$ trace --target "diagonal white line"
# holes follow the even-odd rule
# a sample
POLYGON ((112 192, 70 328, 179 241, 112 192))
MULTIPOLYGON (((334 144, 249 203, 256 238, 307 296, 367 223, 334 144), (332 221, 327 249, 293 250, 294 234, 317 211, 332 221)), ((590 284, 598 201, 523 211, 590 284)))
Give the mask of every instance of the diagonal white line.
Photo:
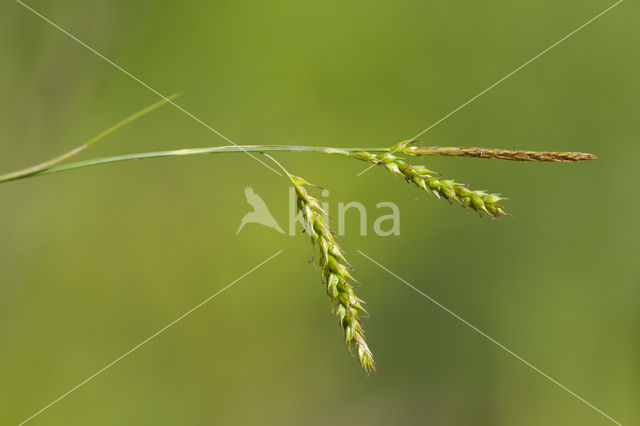
MULTIPOLYGON (((423 130, 410 140, 414 140, 430 130, 462 109, 506 80, 522 69, 536 60, 563 42, 577 33, 620 4, 625 0, 620 0, 603 11, 550 46, 502 78, 491 85, 487 88, 470 99, 428 127, 423 130)), ((372 164, 356 175, 359 176, 375 166, 377 164, 372 164)), ((389 154, 392 154, 396 151, 393 151, 389 154)))
POLYGON ((611 421, 616 424, 622 426, 620 423, 571 390, 566 387, 550 376, 542 371, 526 360, 512 351, 502 344, 479 329, 431 297, 385 267, 361 251, 362 250, 356 250, 363 256, 418 293, 452 316, 508 353, 512 356, 526 365, 579 400, 611 421))
POLYGON ((237 146, 248 155, 278 175, 282 176, 282 174, 252 154, 248 152, 224 135, 185 109, 168 98, 164 95, 123 68, 109 59, 101 53, 87 44, 52 21, 20 0, 15 1, 36 15, 90 51, 132 79, 179 110, 231 144, 237 146))
POLYGON ((284 250, 280 250, 227 285, 171 322, 111 362, 60 396, 26 419, 21 422, 18 426, 23 425, 31 420, 64 398, 102 373, 106 370, 132 353, 151 340, 171 327, 232 286, 248 275, 256 270, 280 254, 284 250))

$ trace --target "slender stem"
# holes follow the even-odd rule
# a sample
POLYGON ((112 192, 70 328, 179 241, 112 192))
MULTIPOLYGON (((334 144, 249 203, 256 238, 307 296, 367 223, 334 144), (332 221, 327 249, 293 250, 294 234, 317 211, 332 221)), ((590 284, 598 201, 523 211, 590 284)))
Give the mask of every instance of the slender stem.
POLYGON ((330 154, 350 155, 349 153, 362 151, 375 152, 389 152, 390 148, 344 148, 301 146, 279 145, 234 145, 230 146, 225 146, 172 150, 120 155, 67 163, 58 165, 19 176, 12 179, 4 179, 0 176, 0 183, 5 181, 60 172, 103 164, 143 159, 200 155, 209 154, 217 154, 247 152, 254 152, 258 153, 278 151, 291 152, 312 152, 330 154))
POLYGON ((289 170, 285 169, 283 165, 273 157, 270 155, 263 152, 261 153, 268 158, 276 164, 287 176, 291 181, 292 179, 292 175, 287 171, 289 170))
POLYGON ((351 156, 355 153, 394 153, 398 151, 406 155, 422 155, 457 156, 483 158, 495 158, 524 161, 579 161, 597 158, 591 154, 570 152, 519 151, 489 148, 433 147, 424 147, 410 146, 410 141, 401 142, 402 147, 369 147, 343 148, 283 145, 239 145, 184 149, 141 153, 113 156, 61 164, 64 161, 78 154, 117 130, 162 106, 176 98, 180 94, 174 94, 139 111, 107 129, 86 142, 70 151, 42 163, 20 170, 0 176, 0 183, 46 174, 54 173, 103 164, 125 161, 167 157, 244 152, 256 152, 261 153, 277 151, 296 152, 311 152, 351 156))
POLYGON ((33 166, 20 170, 6 174, 0 176, 0 183, 19 179, 40 174, 44 171, 52 169, 53 167, 83 151, 117 130, 164 105, 168 102, 178 97, 180 93, 176 93, 141 110, 131 115, 100 133, 81 145, 69 151, 54 158, 33 166))
MULTIPOLYGON (((172 150, 119 155, 62 164, 58 163, 80 151, 74 152, 75 150, 44 163, 21 171, 8 174, 0 177, 0 183, 24 178, 60 172, 104 164, 127 161, 154 158, 189 156, 209 154, 219 154, 245 152, 254 152, 258 153, 271 152, 308 152, 343 155, 348 156, 352 153, 360 152, 379 153, 385 153, 392 152, 392 148, 382 147, 353 147, 345 148, 286 145, 233 145, 231 146, 223 146, 172 150)), ((471 148, 439 147, 430 147, 426 148, 417 148, 413 155, 453 155, 461 150, 467 150, 471 148)), ((88 146, 116 129, 116 126, 120 127, 136 118, 142 114, 150 111, 150 108, 156 108, 161 105, 154 105, 140 112, 99 135, 79 148, 88 146)), ((505 156, 500 157, 494 156, 475 156, 481 158, 519 159, 505 156)), ((531 155, 538 151, 526 151, 531 155)), ((584 159, 596 158, 584 153, 590 158, 579 158, 584 159)), ((549 154, 545 152, 538 152, 542 155, 549 154)), ((562 154, 578 154, 576 153, 558 153, 562 154)), ((463 154, 458 156, 472 156, 463 154)))

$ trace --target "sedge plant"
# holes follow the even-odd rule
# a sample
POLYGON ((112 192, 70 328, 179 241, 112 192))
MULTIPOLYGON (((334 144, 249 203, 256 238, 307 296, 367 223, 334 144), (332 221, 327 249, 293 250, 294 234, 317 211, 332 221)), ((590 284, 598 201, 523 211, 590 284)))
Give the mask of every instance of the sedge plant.
POLYGON ((366 375, 375 370, 375 363, 365 337, 362 318, 367 312, 364 307, 364 301, 356 296, 352 269, 345 257, 345 253, 336 241, 336 237, 328 222, 328 215, 322 209, 319 201, 309 194, 309 189, 315 187, 303 178, 290 174, 271 154, 278 152, 316 153, 348 157, 384 168, 392 174, 438 198, 446 200, 494 219, 509 215, 501 203, 507 199, 498 194, 480 190, 470 189, 468 185, 448 179, 420 164, 414 164, 415 158, 423 156, 446 156, 543 162, 575 162, 595 159, 595 155, 579 152, 532 151, 474 147, 443 147, 437 146, 423 147, 416 145, 414 140, 406 140, 389 147, 350 148, 284 145, 238 145, 183 149, 120 155, 73 162, 66 161, 128 124, 164 105, 179 95, 175 94, 151 105, 133 114, 105 130, 81 145, 54 158, 32 166, 0 176, 0 183, 116 162, 166 157, 180 157, 197 155, 243 153, 260 153, 266 155, 282 169, 295 190, 297 209, 301 212, 306 233, 310 236, 313 247, 317 251, 322 280, 331 303, 333 314, 337 317, 349 351, 357 357, 366 375))

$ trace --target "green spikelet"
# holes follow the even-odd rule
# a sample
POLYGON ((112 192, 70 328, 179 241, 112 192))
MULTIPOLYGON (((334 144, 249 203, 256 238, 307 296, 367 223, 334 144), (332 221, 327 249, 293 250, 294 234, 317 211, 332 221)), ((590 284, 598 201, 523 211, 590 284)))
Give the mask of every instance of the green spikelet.
POLYGON ((394 155, 393 152, 403 152, 402 144, 408 145, 411 141, 405 141, 390 148, 391 153, 352 152, 348 154, 355 158, 384 167, 394 175, 403 177, 406 181, 415 185, 438 198, 442 198, 459 204, 468 210, 470 208, 480 213, 484 213, 492 218, 496 218, 507 215, 500 203, 504 198, 498 195, 479 190, 470 190, 467 185, 458 183, 452 180, 443 179, 436 173, 421 165, 411 165, 407 159, 394 155))
POLYGON ((322 209, 318 200, 308 194, 306 187, 312 185, 300 177, 289 175, 294 185, 297 197, 297 206, 302 215, 306 230, 311 238, 313 246, 318 248, 319 254, 318 263, 322 271, 322 276, 331 304, 333 313, 337 316, 344 333, 344 337, 350 352, 356 354, 364 371, 368 374, 375 370, 375 364, 372 353, 366 342, 360 316, 367 311, 363 307, 364 302, 356 296, 351 282, 356 282, 350 272, 349 264, 344 256, 344 252, 335 240, 335 234, 325 221, 325 213, 322 209))

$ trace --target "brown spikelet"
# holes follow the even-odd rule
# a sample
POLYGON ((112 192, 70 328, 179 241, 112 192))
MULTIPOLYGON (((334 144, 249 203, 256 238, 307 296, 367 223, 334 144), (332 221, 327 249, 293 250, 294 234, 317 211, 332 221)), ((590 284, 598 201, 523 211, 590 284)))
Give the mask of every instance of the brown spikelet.
POLYGON ((558 162, 575 162, 596 159, 596 156, 588 153, 574 152, 538 151, 501 149, 494 148, 472 147, 445 147, 433 146, 427 147, 407 146, 398 150, 408 155, 424 155, 447 156, 500 159, 519 161, 558 162))

